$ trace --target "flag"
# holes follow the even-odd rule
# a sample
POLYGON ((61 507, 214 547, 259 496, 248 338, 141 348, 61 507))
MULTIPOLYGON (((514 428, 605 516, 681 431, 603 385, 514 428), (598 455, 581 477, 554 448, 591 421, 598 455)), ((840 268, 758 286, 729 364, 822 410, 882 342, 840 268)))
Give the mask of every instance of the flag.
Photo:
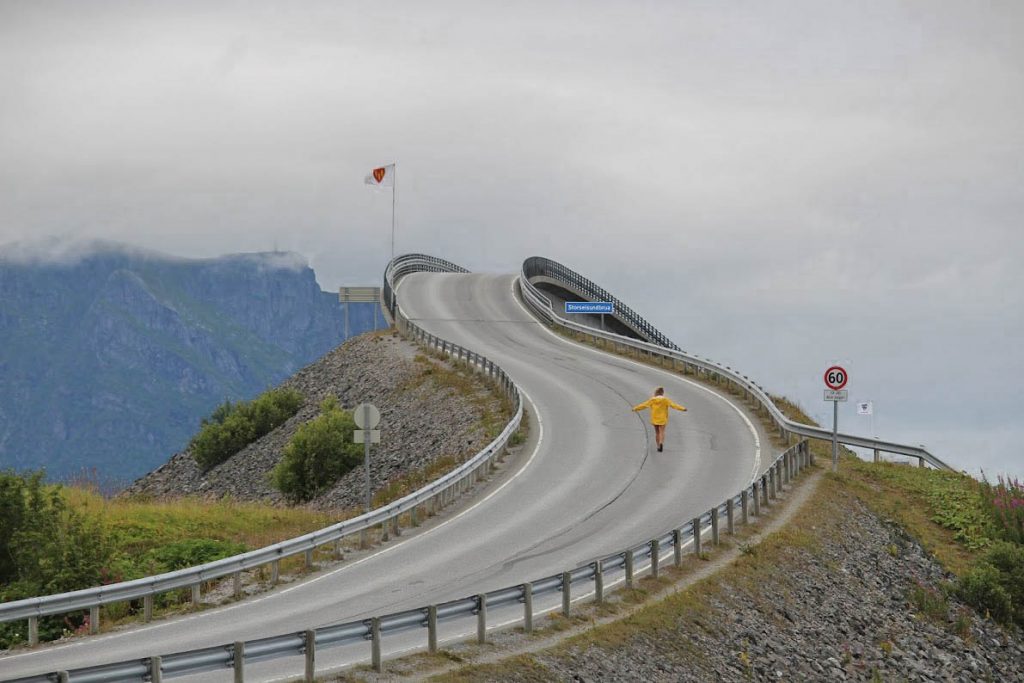
POLYGON ((377 187, 394 187, 395 169, 395 164, 392 164, 373 169, 365 178, 365 183, 377 187))
POLYGON ((867 401, 865 402, 859 402, 857 405, 857 411, 859 415, 873 415, 873 401, 867 401))

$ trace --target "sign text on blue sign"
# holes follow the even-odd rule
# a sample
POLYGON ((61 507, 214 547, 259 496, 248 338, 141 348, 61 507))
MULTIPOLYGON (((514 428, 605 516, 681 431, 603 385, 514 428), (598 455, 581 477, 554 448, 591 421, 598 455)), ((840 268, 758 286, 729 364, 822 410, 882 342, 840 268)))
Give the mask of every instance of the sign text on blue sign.
POLYGON ((572 313, 609 314, 613 313, 614 309, 612 302, 585 302, 587 301, 575 302, 567 301, 565 304, 565 313, 569 314, 572 313))

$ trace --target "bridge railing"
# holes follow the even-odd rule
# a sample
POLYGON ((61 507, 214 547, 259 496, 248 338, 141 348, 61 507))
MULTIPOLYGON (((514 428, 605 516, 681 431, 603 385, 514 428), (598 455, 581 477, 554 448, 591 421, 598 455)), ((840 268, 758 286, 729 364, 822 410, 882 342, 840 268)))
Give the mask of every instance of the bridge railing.
MULTIPOLYGON (((680 349, 670 339, 632 309, 613 295, 589 279, 557 262, 543 257, 536 256, 528 258, 523 264, 522 271, 529 278, 546 277, 568 286, 573 290, 581 293, 591 301, 613 302, 615 307, 615 316, 624 320, 627 324, 650 342, 663 347, 676 350, 680 349)), ((546 310, 553 311, 550 300, 534 287, 535 294, 546 302, 546 310)))
MULTIPOLYGON (((594 328, 565 319, 554 312, 551 301, 531 280, 540 277, 552 278, 576 286, 590 281, 563 265, 540 257, 531 257, 524 262, 519 278, 520 290, 524 300, 543 320, 578 335, 582 335, 593 340, 601 339, 612 344, 617 351, 638 356, 684 373, 702 377, 741 393, 755 402, 760 412, 769 418, 783 439, 793 436, 831 441, 833 436, 830 430, 794 421, 785 416, 762 387, 745 375, 730 367, 682 350, 658 332, 645 341, 594 328)), ((921 464, 927 463, 939 469, 954 469, 921 446, 913 446, 861 436, 841 433, 837 435, 837 442, 850 446, 872 449, 875 453, 884 452, 918 458, 921 464)), ((604 289, 591 289, 597 299, 615 302, 616 311, 622 311, 628 315, 637 315, 604 289)))
MULTIPOLYGON (((38 618, 89 610, 91 631, 98 630, 100 605, 143 599, 144 618, 148 621, 152 614, 154 597, 159 594, 180 589, 191 589, 193 602, 198 602, 202 583, 227 577, 235 577, 236 594, 240 585, 241 572, 269 566, 273 584, 278 577, 280 560, 304 554, 307 566, 312 566, 312 552, 332 545, 337 552, 343 539, 380 527, 384 541, 392 534, 400 534, 399 517, 409 514, 414 525, 424 513, 431 514, 448 505, 491 470, 522 422, 523 404, 520 392, 505 371, 484 356, 427 333, 401 314, 400 308, 395 307, 399 329, 413 337, 422 344, 454 358, 466 361, 471 368, 494 381, 513 404, 514 414, 500 434, 478 453, 453 470, 400 499, 359 516, 304 535, 241 554, 188 568, 138 579, 69 592, 0 603, 0 622, 27 620, 29 645, 38 643, 38 618)), ((397 258, 388 268, 385 283, 390 299, 394 284, 404 275, 421 270, 432 271, 469 272, 449 262, 419 255, 397 258)))
POLYGON ((365 655, 376 672, 383 669, 383 641, 386 636, 418 630, 427 632, 420 648, 434 654, 438 648, 440 624, 476 616, 476 641, 483 644, 487 639, 489 609, 521 604, 524 629, 531 632, 535 615, 557 609, 570 617, 575 596, 582 590, 593 591, 593 602, 602 603, 606 586, 614 576, 631 588, 644 572, 656 579, 670 560, 676 567, 682 564, 688 552, 702 558, 707 543, 718 545, 721 535, 734 535, 737 526, 761 515, 814 459, 805 439, 779 454, 757 480, 720 504, 654 538, 555 574, 443 603, 318 628, 164 655, 157 655, 96 666, 53 672, 14 679, 7 683, 112 683, 154 681, 206 672, 234 670, 234 680, 245 680, 245 665, 288 656, 305 656, 304 681, 315 681, 318 653, 337 647, 369 643, 369 651, 365 655), (536 609, 534 601, 559 596, 554 607, 536 609))

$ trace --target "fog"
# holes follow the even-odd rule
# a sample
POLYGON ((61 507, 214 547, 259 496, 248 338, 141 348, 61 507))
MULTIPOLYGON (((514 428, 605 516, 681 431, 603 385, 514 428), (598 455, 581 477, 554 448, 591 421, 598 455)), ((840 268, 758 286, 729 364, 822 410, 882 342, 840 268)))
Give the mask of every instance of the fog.
MULTIPOLYGON (((534 253, 564 262, 596 280, 642 313, 684 348, 731 364, 825 420, 821 373, 834 360, 849 365, 851 401, 874 400, 878 435, 926 445, 941 458, 970 471, 1022 473, 1021 362, 1017 348, 1024 333, 1021 218, 1024 213, 1024 8, 1018 3, 895 2, 687 3, 406 3, 4 2, 0 12, 0 243, 51 236, 61 243, 107 238, 186 257, 278 249, 305 254, 324 288, 377 282, 390 253, 391 194, 362 184, 370 167, 398 163, 396 250, 432 252, 475 270, 510 272, 534 253)), ((852 402, 841 410, 841 429, 868 434, 871 421, 854 415, 852 402)))

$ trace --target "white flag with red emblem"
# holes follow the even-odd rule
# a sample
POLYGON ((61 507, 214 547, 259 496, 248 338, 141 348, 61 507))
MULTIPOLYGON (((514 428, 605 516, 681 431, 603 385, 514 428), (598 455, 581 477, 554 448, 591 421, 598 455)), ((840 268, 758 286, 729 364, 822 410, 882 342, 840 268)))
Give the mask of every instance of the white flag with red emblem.
POLYGON ((394 187, 395 168, 395 164, 392 164, 373 169, 365 178, 366 184, 378 187, 394 187))

